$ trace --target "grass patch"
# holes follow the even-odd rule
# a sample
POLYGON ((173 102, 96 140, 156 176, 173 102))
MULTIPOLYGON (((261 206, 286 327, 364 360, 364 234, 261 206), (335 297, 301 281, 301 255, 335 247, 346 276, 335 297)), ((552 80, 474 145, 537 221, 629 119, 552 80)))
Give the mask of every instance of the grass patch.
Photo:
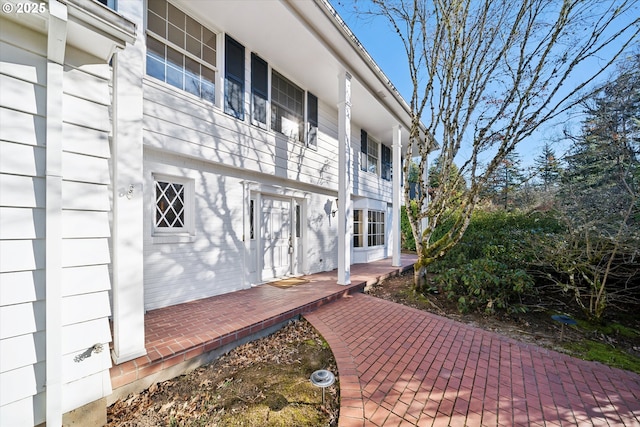
POLYGON ((585 360, 596 361, 614 367, 635 372, 640 374, 640 359, 610 345, 604 343, 591 340, 582 340, 582 341, 571 343, 567 343, 563 346, 576 354, 573 355, 585 360))

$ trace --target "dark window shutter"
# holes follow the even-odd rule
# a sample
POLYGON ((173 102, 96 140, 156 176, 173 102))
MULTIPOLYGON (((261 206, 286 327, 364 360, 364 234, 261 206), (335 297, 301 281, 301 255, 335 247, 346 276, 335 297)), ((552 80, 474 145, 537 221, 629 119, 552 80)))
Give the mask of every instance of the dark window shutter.
POLYGON ((318 98, 310 92, 307 92, 307 114, 308 128, 307 143, 309 147, 316 148, 317 146, 318 120, 318 98))
POLYGON ((265 61, 254 53, 251 53, 251 77, 252 91, 265 98, 269 97, 268 96, 268 65, 266 61, 265 61))
POLYGON ((227 35, 225 42, 225 103, 224 107, 225 113, 229 114, 239 119, 244 120, 244 73, 245 69, 244 54, 244 46, 227 35))
POLYGON ((363 128, 361 131, 361 151, 360 162, 361 170, 366 171, 367 169, 367 155, 368 137, 367 133, 363 128))
POLYGON ((385 145, 382 145, 382 151, 381 155, 382 155, 381 161, 382 165, 382 178, 386 180, 391 180, 391 149, 385 145))

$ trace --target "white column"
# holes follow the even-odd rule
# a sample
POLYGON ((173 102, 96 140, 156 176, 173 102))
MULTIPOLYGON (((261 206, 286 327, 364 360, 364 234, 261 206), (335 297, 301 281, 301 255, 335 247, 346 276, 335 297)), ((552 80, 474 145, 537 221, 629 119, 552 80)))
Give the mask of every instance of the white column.
MULTIPOLYGON (((145 355, 144 316, 143 251, 144 230, 143 225, 144 206, 143 201, 143 191, 153 191, 153 188, 143 188, 143 91, 142 84, 145 54, 144 31, 137 31, 136 43, 114 56, 114 129, 112 154, 113 164, 113 293, 113 357, 117 364, 145 355)), ((118 4, 120 13, 136 23, 138 30, 144 28, 144 2, 133 0, 120 0, 118 4)))
POLYGON ((338 208, 337 216, 338 226, 338 285, 350 285, 351 246, 353 229, 353 213, 351 201, 352 183, 351 134, 351 75, 345 71, 339 75, 339 96, 338 111, 339 115, 338 128, 338 208))
POLYGON ((400 199, 401 189, 400 183, 401 179, 401 145, 402 147, 401 134, 402 129, 399 124, 393 127, 392 156, 392 169, 393 173, 392 182, 392 207, 393 211, 392 220, 392 266, 397 267, 401 266, 401 203, 400 199))
POLYGON ((45 259, 46 307, 45 311, 46 331, 45 363, 46 373, 46 391, 45 412, 47 425, 57 426, 62 424, 62 281, 62 256, 60 250, 62 246, 62 162, 63 91, 64 62, 67 34, 67 6, 56 0, 50 0, 48 6, 50 15, 48 25, 46 115, 46 179, 45 259))

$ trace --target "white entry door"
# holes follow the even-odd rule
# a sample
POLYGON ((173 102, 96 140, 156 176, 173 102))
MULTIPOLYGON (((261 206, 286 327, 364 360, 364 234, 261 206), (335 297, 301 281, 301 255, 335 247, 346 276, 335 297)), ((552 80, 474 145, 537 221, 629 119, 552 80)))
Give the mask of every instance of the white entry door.
POLYGON ((262 239, 262 280, 266 281, 287 275, 291 273, 292 246, 291 223, 291 205, 290 201, 270 198, 263 198, 261 219, 262 239))

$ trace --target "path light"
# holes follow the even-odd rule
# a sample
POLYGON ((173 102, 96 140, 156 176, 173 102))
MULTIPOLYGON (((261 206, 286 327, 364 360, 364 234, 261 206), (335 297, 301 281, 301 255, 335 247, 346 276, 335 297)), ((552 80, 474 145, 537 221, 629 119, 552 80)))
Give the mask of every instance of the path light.
POLYGON ((325 388, 330 386, 335 383, 335 378, 334 374, 327 370, 318 370, 313 372, 310 378, 311 382, 314 386, 321 387, 322 389, 322 404, 325 405, 325 388))
POLYGON ((563 341, 563 337, 564 327, 566 325, 575 325, 577 324, 576 320, 573 319, 565 315, 552 315, 551 317, 552 319, 561 323, 561 332, 560 341, 563 341))

